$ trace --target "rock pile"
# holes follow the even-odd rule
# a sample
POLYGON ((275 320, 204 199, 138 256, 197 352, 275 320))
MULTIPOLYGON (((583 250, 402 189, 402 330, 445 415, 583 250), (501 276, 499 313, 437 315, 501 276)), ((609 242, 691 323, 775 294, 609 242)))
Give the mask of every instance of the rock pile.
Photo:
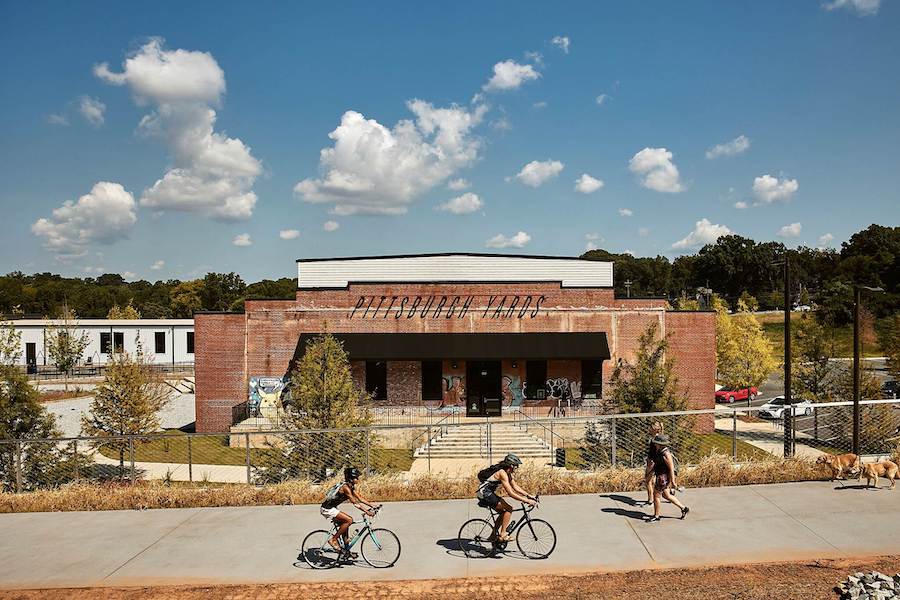
POLYGON ((867 574, 858 572, 850 576, 834 590, 840 594, 841 600, 885 600, 900 598, 900 574, 895 574, 893 578, 876 571, 867 574))

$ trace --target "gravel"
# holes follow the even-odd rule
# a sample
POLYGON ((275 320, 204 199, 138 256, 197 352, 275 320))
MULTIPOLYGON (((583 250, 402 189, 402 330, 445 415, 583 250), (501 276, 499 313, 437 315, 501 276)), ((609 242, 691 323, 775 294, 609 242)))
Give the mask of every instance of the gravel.
POLYGON ((850 576, 834 590, 840 594, 841 600, 885 600, 900 598, 900 574, 895 574, 892 578, 877 571, 872 571, 869 573, 857 572, 850 576))
MULTIPOLYGON (((72 437, 80 435, 81 425, 81 415, 88 412, 92 397, 85 397, 67 400, 57 401, 44 404, 49 413, 55 414, 57 427, 65 437, 72 437)), ((165 429, 181 428, 195 422, 195 411, 194 394, 176 394, 172 399, 168 407, 159 413, 161 425, 165 429)))

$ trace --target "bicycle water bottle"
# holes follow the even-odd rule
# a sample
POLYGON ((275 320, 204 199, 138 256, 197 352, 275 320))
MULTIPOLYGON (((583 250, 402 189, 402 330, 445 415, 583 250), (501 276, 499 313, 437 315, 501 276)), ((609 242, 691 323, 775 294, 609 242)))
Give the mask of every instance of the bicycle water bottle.
POLYGON ((515 520, 511 520, 507 528, 507 533, 511 533, 513 530, 515 526, 517 521, 515 520))

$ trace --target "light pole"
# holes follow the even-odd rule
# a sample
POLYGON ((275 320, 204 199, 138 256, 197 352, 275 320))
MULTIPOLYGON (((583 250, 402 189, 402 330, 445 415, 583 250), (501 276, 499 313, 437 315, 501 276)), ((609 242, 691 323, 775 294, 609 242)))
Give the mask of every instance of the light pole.
POLYGON ((626 290, 627 298, 630 298, 630 294, 632 283, 633 282, 629 279, 624 281, 624 286, 625 284, 626 290))
POLYGON ((793 411, 792 406, 791 383, 792 374, 791 369, 792 354, 791 345, 791 305, 789 256, 786 251, 783 259, 769 263, 773 266, 784 266, 784 382, 784 425, 783 456, 787 458, 793 456, 793 439, 792 422, 793 411))
POLYGON ((859 308, 861 301, 861 291, 866 290, 872 292, 884 292, 883 288, 860 285, 854 285, 854 292, 853 321, 853 424, 852 453, 859 455, 860 395, 860 352, 859 329, 859 308))

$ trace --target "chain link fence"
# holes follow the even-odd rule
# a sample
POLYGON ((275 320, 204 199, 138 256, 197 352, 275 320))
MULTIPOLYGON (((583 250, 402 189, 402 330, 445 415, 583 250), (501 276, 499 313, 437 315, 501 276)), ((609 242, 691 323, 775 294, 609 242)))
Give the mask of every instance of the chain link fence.
MULTIPOLYGON (((0 490, 7 492, 25 492, 80 481, 123 481, 154 480, 265 485, 294 480, 323 481, 349 465, 356 465, 370 473, 437 473, 453 465, 467 474, 512 452, 533 464, 583 471, 607 468, 640 468, 645 464, 651 425, 660 423, 681 466, 692 465, 715 453, 739 463, 791 456, 812 460, 824 453, 837 454, 853 450, 853 406, 850 401, 777 408, 745 407, 659 413, 535 418, 523 412, 507 412, 503 419, 463 419, 458 412, 427 413, 423 423, 331 430, 236 430, 217 434, 170 432, 149 435, 44 439, 0 439, 0 490), (785 423, 792 435, 785 438, 785 423)), ((859 448, 866 461, 896 454, 900 440, 900 400, 877 400, 860 402, 859 448)))

